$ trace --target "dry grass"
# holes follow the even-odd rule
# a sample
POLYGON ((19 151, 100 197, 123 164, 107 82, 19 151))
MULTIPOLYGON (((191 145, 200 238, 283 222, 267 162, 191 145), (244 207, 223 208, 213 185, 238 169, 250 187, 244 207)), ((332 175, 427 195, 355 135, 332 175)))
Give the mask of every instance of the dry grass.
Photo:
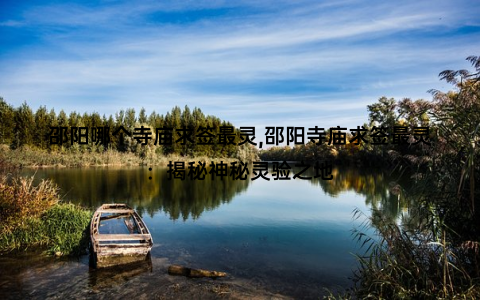
POLYGON ((9 178, 5 175, 0 178, 0 252, 27 249, 33 247, 44 246, 48 248, 48 252, 58 255, 73 254, 81 253, 86 247, 87 230, 91 216, 91 212, 70 204, 60 204, 58 196, 59 187, 50 180, 44 180, 37 185, 33 184, 34 177, 17 177, 9 178))
MULTIPOLYGON (((438 235, 428 231, 406 231, 397 224, 386 219, 377 211, 373 211, 371 218, 364 224, 375 227, 379 240, 370 237, 359 231, 355 231, 355 238, 366 247, 365 254, 357 256, 360 266, 354 277, 356 284, 353 292, 358 298, 365 299, 475 299, 480 297, 480 289, 478 285, 478 278, 472 277, 467 270, 469 263, 464 252, 452 246, 446 239, 447 230, 440 220, 435 221, 439 229, 438 235)), ((358 210, 354 214, 361 215, 358 210)))
POLYGON ((33 185, 33 176, 28 178, 22 177, 15 177, 10 179, 6 176, 0 177, 0 217, 4 229, 14 226, 19 226, 25 221, 27 217, 38 217, 44 212, 54 205, 58 203, 58 188, 51 180, 42 180, 40 184, 36 186, 33 185))
POLYGON ((170 161, 182 161, 186 162, 195 161, 209 162, 212 161, 216 162, 223 161, 228 163, 239 160, 235 158, 213 158, 205 156, 199 156, 195 157, 187 156, 181 156, 176 154, 166 155, 151 153, 143 157, 130 152, 121 152, 114 150, 109 150, 102 152, 89 151, 83 152, 77 151, 71 152, 67 151, 61 152, 49 152, 45 150, 35 149, 24 147, 20 149, 13 150, 6 147, 0 147, 5 158, 3 159, 10 165, 26 167, 77 167, 100 166, 136 166, 140 165, 159 166, 167 166, 170 161))

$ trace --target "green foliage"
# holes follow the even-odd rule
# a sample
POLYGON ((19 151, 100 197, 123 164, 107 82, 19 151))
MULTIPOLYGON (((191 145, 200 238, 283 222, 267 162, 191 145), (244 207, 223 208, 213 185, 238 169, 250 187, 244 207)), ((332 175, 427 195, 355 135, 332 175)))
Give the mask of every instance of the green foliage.
POLYGON ((87 231, 92 213, 71 204, 58 204, 58 187, 50 181, 43 181, 37 186, 32 185, 33 177, 29 178, 20 177, 9 180, 4 175, 0 183, 0 218, 2 222, 0 229, 0 252, 25 249, 32 247, 43 246, 48 248, 48 252, 57 255, 79 254, 85 249, 88 242, 87 231))
POLYGON ((33 247, 37 247, 46 244, 47 239, 43 230, 44 227, 42 221, 39 217, 25 217, 17 226, 11 227, 3 227, 0 233, 0 253, 5 252, 17 250, 26 250, 33 247))
POLYGON ((46 106, 42 106, 33 114, 28 104, 24 103, 17 109, 12 108, 0 97, 0 115, 2 122, 0 126, 0 143, 6 144, 16 149, 32 146, 36 149, 52 151, 53 156, 57 153, 70 153, 74 154, 87 152, 94 153, 99 153, 110 149, 125 153, 134 153, 143 164, 145 159, 155 160, 160 156, 170 155, 187 157, 207 156, 211 158, 239 157, 252 158, 256 157, 254 148, 237 147, 240 140, 239 129, 234 129, 235 140, 233 144, 224 145, 219 143, 220 126, 234 126, 213 116, 207 116, 198 108, 194 108, 192 112, 187 105, 183 111, 177 106, 164 116, 153 112, 147 117, 146 109, 142 108, 137 116, 133 108, 118 111, 114 116, 100 116, 97 112, 80 114, 74 111, 67 115, 62 109, 57 115, 53 109, 48 112, 46 106), (151 136, 147 146, 141 144, 133 137, 126 135, 113 135, 114 131, 121 126, 131 133, 142 125, 146 128, 150 128, 151 136), (109 143, 108 149, 92 142, 92 129, 96 127, 108 127, 109 143), (89 131, 89 145, 80 145, 74 141, 72 145, 71 127, 87 127, 89 131), (155 145, 156 128, 172 128, 172 145, 155 145), (63 133, 63 142, 60 146, 50 144, 51 127, 66 127, 67 131, 63 133), (203 144, 198 141, 199 128, 206 128, 214 137, 211 144, 203 144), (179 140, 184 128, 191 131, 191 141, 184 143, 179 140))
POLYGON ((414 200, 417 204, 410 217, 418 222, 412 225, 402 219, 401 226, 394 221, 383 218, 381 214, 374 211, 369 223, 376 229, 379 240, 370 238, 360 231, 355 232, 356 239, 368 248, 364 256, 358 256, 360 267, 356 275, 356 285, 354 291, 358 298, 447 299, 457 298, 468 299, 479 298, 480 264, 479 223, 480 225, 479 195, 478 189, 480 174, 480 167, 477 162, 480 157, 480 57, 468 57, 475 70, 472 74, 465 70, 454 71, 448 70, 439 74, 441 78, 455 85, 456 91, 445 93, 433 91, 434 103, 418 102, 414 103, 406 99, 399 104, 400 110, 409 125, 430 124, 435 130, 436 135, 432 136, 432 146, 421 153, 408 154, 410 162, 419 165, 423 164, 423 168, 418 167, 413 175, 415 179, 414 200), (430 117, 424 117, 427 111, 430 117))
POLYGON ((147 117, 145 109, 142 107, 139 114, 138 121, 139 123, 144 124, 142 123, 147 123, 147 117))
POLYGON ((35 122, 34 117, 32 111, 25 101, 15 112, 15 116, 14 118, 15 122, 14 131, 15 136, 14 139, 13 146, 17 148, 24 145, 33 145, 33 139, 35 127, 35 122))
POLYGON ((45 106, 41 106, 36 112, 34 117, 35 119, 35 133, 33 136, 33 144, 38 147, 42 149, 47 149, 49 143, 50 125, 49 118, 47 110, 45 106))
POLYGON ((403 125, 409 126, 410 131, 416 126, 427 126, 431 125, 429 115, 428 117, 428 112, 430 112, 433 106, 432 103, 421 99, 414 101, 408 98, 405 98, 397 103, 398 113, 398 118, 404 119, 406 123, 403 125))
POLYGON ((0 97, 0 121, 1 119, 0 126, 0 143, 9 145, 13 142, 14 138, 14 129, 15 125, 14 116, 14 109, 4 101, 4 99, 0 97))
POLYGON ((0 233, 0 252, 19 250, 26 250, 30 248, 41 247, 47 249, 48 253, 58 256, 65 255, 78 255, 84 253, 88 245, 88 227, 92 214, 91 212, 83 209, 72 204, 56 204, 39 217, 28 217, 23 220, 21 224, 13 228, 3 229, 0 233))
POLYGON ((456 192, 458 204, 469 208, 471 215, 480 220, 480 215, 475 207, 480 205, 479 193, 475 188, 478 184, 480 173, 480 167, 477 162, 480 158, 480 57, 469 57, 468 59, 475 68, 475 73, 470 73, 466 70, 454 71, 445 71, 440 74, 442 78, 457 86, 458 91, 453 93, 444 93, 437 91, 433 91, 436 106, 432 114, 438 123, 438 132, 439 138, 437 147, 442 150, 434 152, 437 164, 433 167, 447 171, 441 178, 445 188, 452 192, 456 192))
POLYGON ((376 126, 392 127, 395 123, 397 116, 395 110, 397 106, 395 99, 391 98, 389 99, 385 97, 381 97, 378 101, 379 102, 374 104, 366 106, 369 112, 369 115, 371 124, 375 122, 379 124, 376 126))
POLYGON ((42 224, 46 235, 48 239, 47 245, 49 246, 48 251, 53 254, 58 255, 82 254, 88 245, 88 236, 89 238, 88 228, 92 215, 92 211, 84 210, 79 207, 72 204, 62 204, 64 203, 53 206, 42 217, 42 224))
MULTIPOLYGON (((480 297, 480 288, 475 285, 478 280, 471 277, 465 268, 463 252, 451 247, 447 239, 447 233, 440 221, 436 224, 440 230, 437 235, 420 230, 406 231, 394 222, 385 219, 379 211, 373 211, 372 216, 363 226, 368 227, 373 225, 380 240, 370 237, 361 231, 354 231, 354 237, 366 250, 364 255, 356 255, 360 266, 355 273, 355 295, 360 299, 452 299, 456 298, 467 299, 474 299, 480 297)), ((360 218, 361 213, 356 210, 355 215, 360 218)))

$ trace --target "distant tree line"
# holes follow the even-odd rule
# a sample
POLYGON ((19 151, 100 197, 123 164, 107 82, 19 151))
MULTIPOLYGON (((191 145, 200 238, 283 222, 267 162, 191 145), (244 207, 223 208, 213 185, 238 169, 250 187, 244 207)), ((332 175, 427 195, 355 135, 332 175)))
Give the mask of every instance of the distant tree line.
POLYGON ((187 106, 182 110, 177 106, 164 115, 159 114, 154 111, 148 115, 144 107, 137 114, 134 108, 117 111, 115 115, 103 116, 96 112, 81 114, 73 110, 69 115, 63 109, 57 114, 53 108, 48 110, 46 106, 40 106, 35 113, 26 102, 16 108, 8 104, 4 99, 0 97, 0 144, 9 145, 13 150, 26 146, 33 148, 51 151, 89 151, 102 152, 110 149, 122 152, 130 152, 143 156, 149 154, 191 156, 224 157, 235 157, 247 160, 255 157, 255 148, 247 143, 240 146, 237 145, 241 141, 239 129, 234 128, 230 122, 224 121, 214 116, 206 115, 198 108, 191 109, 187 106), (108 146, 90 142, 88 144, 70 143, 71 131, 66 132, 68 142, 60 144, 50 143, 51 127, 84 127, 91 128, 108 127, 108 146), (210 128, 209 132, 215 136, 213 144, 200 144, 196 139, 183 144, 177 141, 180 137, 178 129, 186 128, 191 131, 191 136, 196 136, 198 128, 210 128), (148 145, 143 145, 130 136, 122 138, 120 134, 112 134, 121 126, 130 132, 143 126, 151 131, 152 137, 148 145), (156 128, 172 128, 172 145, 153 145, 155 140, 156 128), (235 136, 234 143, 219 143, 218 135, 222 126, 232 127, 235 136))

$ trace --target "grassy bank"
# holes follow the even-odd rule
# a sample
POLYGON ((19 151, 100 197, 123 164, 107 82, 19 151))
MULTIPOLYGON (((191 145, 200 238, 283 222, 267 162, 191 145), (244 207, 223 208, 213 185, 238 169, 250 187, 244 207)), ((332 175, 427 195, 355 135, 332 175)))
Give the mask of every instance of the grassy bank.
POLYGON ((102 152, 92 151, 72 151, 54 152, 26 146, 18 149, 12 149, 6 145, 0 145, 1 156, 10 164, 15 166, 30 167, 77 167, 100 166, 137 166, 141 165, 156 166, 167 166, 170 161, 183 161, 188 162, 192 161, 217 162, 221 161, 229 163, 234 161, 241 160, 245 161, 242 157, 236 158, 221 157, 213 158, 206 156, 181 156, 176 154, 166 155, 161 155, 153 153, 145 157, 139 156, 131 152, 121 152, 114 150, 100 151, 102 152))
POLYGON ((0 217, 2 221, 0 226, 0 252, 6 252, 40 247, 46 249, 49 254, 64 255, 79 254, 86 249, 88 241, 88 226, 92 213, 80 207, 67 203, 59 203, 58 188, 52 181, 43 181, 37 186, 33 186, 33 177, 28 178, 22 177, 9 178, 3 175, 0 179, 0 217))

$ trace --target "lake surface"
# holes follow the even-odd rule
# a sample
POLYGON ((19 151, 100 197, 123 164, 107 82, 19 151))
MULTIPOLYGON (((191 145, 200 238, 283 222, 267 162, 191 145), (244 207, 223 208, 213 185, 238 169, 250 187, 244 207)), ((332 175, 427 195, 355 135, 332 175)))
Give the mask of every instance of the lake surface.
MULTIPOLYGON (((359 246, 353 239, 352 230, 359 227, 363 219, 355 220, 352 213, 356 208, 369 216, 371 207, 379 208, 394 219, 405 213, 404 205, 388 192, 388 185, 392 178, 380 172, 364 172, 354 169, 333 169, 333 180, 274 180, 268 175, 269 181, 262 179, 253 180, 212 179, 208 176, 203 180, 193 180, 167 179, 167 168, 154 167, 150 172, 148 167, 120 168, 105 168, 25 170, 26 175, 35 172, 36 180, 50 178, 60 186, 62 199, 94 209, 104 203, 120 202, 129 204, 141 214, 150 230, 154 241, 154 246, 151 253, 153 264, 147 272, 128 273, 115 283, 115 291, 107 284, 110 293, 126 296, 121 290, 140 288, 155 294, 156 284, 152 281, 156 274, 165 274, 165 264, 180 264, 186 266, 227 272, 230 277, 272 293, 298 298, 318 298, 325 293, 325 288, 335 291, 350 287, 352 272, 356 267, 356 260, 353 254, 359 252, 359 246), (152 282, 148 285, 135 285, 134 282, 152 282), (161 260, 162 264, 154 263, 161 260)), ((62 291, 68 290, 79 297, 87 296, 94 290, 103 289, 97 284, 108 277, 88 268, 88 254, 78 259, 60 260, 7 257, 0 257, 0 292, 4 293, 8 287, 10 295, 25 296, 63 296, 62 291)))

